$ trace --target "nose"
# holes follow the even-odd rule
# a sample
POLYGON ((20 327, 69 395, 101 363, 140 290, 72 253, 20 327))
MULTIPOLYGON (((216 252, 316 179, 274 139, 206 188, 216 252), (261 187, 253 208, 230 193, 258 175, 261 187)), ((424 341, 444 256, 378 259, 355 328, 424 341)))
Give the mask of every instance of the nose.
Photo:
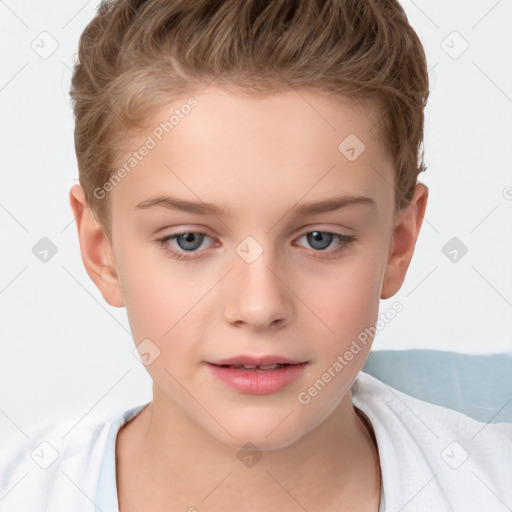
POLYGON ((246 325, 255 330, 260 329, 282 327, 290 322, 294 313, 294 309, 292 300, 293 294, 287 281, 286 276, 269 250, 264 250, 253 262, 248 262, 237 254, 234 255, 234 266, 227 283, 227 299, 224 310, 226 319, 229 323, 239 326, 246 325))

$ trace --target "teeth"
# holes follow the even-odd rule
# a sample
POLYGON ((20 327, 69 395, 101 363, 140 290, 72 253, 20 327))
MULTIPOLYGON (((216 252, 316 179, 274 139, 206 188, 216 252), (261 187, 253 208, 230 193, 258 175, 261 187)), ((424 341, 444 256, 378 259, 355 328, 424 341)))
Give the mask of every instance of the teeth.
POLYGON ((267 365, 262 365, 258 366, 254 365, 244 365, 240 364, 236 365, 232 365, 233 368, 255 369, 257 368, 261 370, 267 370, 279 368, 284 365, 277 363, 273 363, 275 364, 267 365))

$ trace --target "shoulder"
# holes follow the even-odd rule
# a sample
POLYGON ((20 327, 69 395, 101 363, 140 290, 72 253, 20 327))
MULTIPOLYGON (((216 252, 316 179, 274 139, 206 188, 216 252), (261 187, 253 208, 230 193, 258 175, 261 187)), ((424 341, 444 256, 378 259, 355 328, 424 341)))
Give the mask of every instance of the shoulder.
POLYGON ((92 413, 76 424, 62 418, 45 420, 34 427, 29 436, 3 447, 0 462, 0 497, 2 497, 2 510, 13 512, 32 510, 61 510, 64 505, 66 510, 85 511, 94 511, 94 499, 99 475, 109 435, 112 429, 118 430, 125 421, 127 412, 134 411, 131 409, 123 413, 112 414, 107 417, 92 413))
POLYGON ((436 510, 491 510, 497 509, 505 503, 512 505, 512 423, 484 423, 473 419, 461 413, 414 398, 391 387, 361 371, 352 388, 352 399, 355 406, 366 414, 375 430, 381 463, 386 504, 391 509, 420 510, 422 506, 429 506, 436 510))

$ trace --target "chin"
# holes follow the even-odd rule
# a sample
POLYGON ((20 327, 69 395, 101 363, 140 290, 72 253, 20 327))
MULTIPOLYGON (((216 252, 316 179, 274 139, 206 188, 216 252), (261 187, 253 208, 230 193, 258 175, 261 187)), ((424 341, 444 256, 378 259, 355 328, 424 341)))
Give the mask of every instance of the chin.
POLYGON ((247 431, 233 436, 233 438, 226 436, 220 441, 226 445, 237 450, 244 450, 268 451, 284 449, 294 444, 301 437, 296 435, 287 435, 276 436, 271 438, 260 432, 247 431))
POLYGON ((220 422, 230 434, 223 429, 215 428, 215 432, 208 431, 207 434, 215 438, 224 445, 229 446, 237 450, 246 449, 250 450, 252 448, 247 444, 254 445, 259 451, 270 450, 277 450, 285 448, 293 444, 303 437, 307 433, 304 429, 304 425, 300 425, 300 430, 295 423, 298 418, 294 418, 293 424, 283 413, 271 415, 264 419, 260 418, 238 418, 231 416, 230 421, 226 421, 220 422))

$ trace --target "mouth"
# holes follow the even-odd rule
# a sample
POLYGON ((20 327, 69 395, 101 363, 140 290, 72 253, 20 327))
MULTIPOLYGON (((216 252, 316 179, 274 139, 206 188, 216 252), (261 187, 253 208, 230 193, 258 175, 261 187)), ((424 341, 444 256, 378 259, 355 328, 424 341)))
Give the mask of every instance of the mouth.
POLYGON ((214 365, 221 367, 253 371, 258 370, 267 371, 274 370, 285 367, 290 366, 292 364, 284 363, 273 363, 275 364, 263 365, 248 365, 244 364, 224 365, 214 365))
POLYGON ((240 355, 234 357, 210 361, 207 363, 219 366, 226 366, 243 367, 247 369, 252 369, 256 368, 263 369, 273 369, 276 365, 281 366, 299 364, 305 363, 306 361, 292 359, 278 355, 261 355, 257 356, 249 355, 240 355))
POLYGON ((262 357, 243 357, 221 360, 207 363, 214 377, 238 392, 254 395, 266 395, 280 391, 302 376, 308 361, 294 361, 289 359, 273 356, 262 357))

